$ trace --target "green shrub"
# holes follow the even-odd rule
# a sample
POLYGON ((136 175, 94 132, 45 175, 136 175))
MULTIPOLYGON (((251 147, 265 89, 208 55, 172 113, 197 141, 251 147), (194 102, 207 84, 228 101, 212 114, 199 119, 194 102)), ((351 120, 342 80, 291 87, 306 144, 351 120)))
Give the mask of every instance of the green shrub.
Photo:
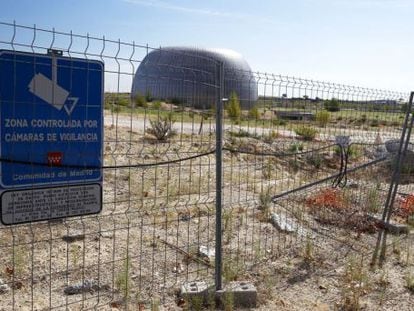
POLYGON ((266 143, 270 143, 268 144, 274 143, 272 142, 280 136, 280 135, 277 131, 273 130, 266 134, 263 134, 262 136, 262 140, 266 143))
POLYGON ((268 215, 271 205, 272 201, 272 197, 269 192, 269 190, 265 190, 267 191, 262 191, 259 195, 259 207, 258 205, 259 210, 266 212, 268 215))
POLYGON ((129 98, 121 97, 117 97, 115 100, 115 104, 120 105, 118 106, 128 107, 130 106, 130 102, 129 98))
POLYGON ((300 127, 295 129, 294 132, 305 141, 310 141, 314 140, 314 139, 318 133, 319 132, 315 129, 311 127, 309 127, 303 126, 305 127, 300 127))
POLYGON ((240 138, 247 137, 258 139, 260 138, 259 135, 253 132, 250 132, 243 129, 238 130, 240 131, 229 131, 229 135, 232 137, 236 137, 240 138))
POLYGON ((152 103, 152 107, 153 109, 157 109, 157 110, 161 108, 161 103, 160 101, 156 101, 152 103))
POLYGON ((131 262, 129 257, 128 256, 125 260, 121 270, 118 272, 116 280, 116 286, 117 288, 124 297, 124 298, 128 298, 130 296, 131 282, 130 274, 131 270, 131 262))
POLYGON ((381 205, 381 200, 379 190, 379 185, 376 186, 378 187, 368 189, 365 206, 366 206, 366 211, 370 213, 377 213, 380 211, 381 205))
POLYGON ((250 119, 257 120, 260 118, 260 113, 257 107, 258 106, 253 106, 249 111, 249 115, 248 115, 250 119))
POLYGON ((330 114, 329 112, 325 110, 322 110, 317 112, 315 117, 318 124, 322 127, 326 127, 326 126, 330 120, 330 114))
POLYGON ((365 114, 361 115, 360 121, 363 123, 365 123, 367 120, 367 116, 368 115, 365 114))
POLYGON ((414 293, 414 275, 411 273, 407 273, 406 277, 405 275, 405 280, 406 282, 405 287, 412 293, 414 293))
POLYGON ((144 96, 139 93, 138 93, 133 97, 133 101, 137 107, 140 107, 147 108, 148 106, 147 102, 144 96))
POLYGON ((303 151, 304 147, 302 143, 292 143, 289 147, 288 151, 291 153, 295 153, 303 151))
POLYGON ((307 157, 307 162, 312 165, 317 169, 321 168, 323 161, 323 157, 318 153, 313 153, 307 157))
POLYGON ((333 98, 330 100, 326 100, 324 103, 324 107, 327 111, 334 112, 340 111, 340 107, 339 102, 337 99, 333 98))
POLYGON ((371 121, 370 126, 373 127, 378 127, 380 123, 378 119, 375 119, 371 121))
POLYGON ((105 100, 104 109, 107 110, 111 110, 112 106, 112 105, 109 101, 105 100))
MULTIPOLYGON (((361 146, 355 145, 350 145, 348 148, 348 155, 349 159, 359 159, 363 154, 363 150, 361 146)), ((339 146, 335 146, 334 150, 335 154, 339 156, 341 152, 341 148, 339 146)))
POLYGON ((276 126, 283 126, 287 125, 287 121, 283 119, 273 119, 272 122, 273 125, 276 126))
POLYGON ((226 110, 229 117, 231 119, 234 121, 239 121, 241 116, 241 109, 239 100, 237 95, 236 92, 233 91, 230 96, 230 98, 228 103, 226 106, 226 110))

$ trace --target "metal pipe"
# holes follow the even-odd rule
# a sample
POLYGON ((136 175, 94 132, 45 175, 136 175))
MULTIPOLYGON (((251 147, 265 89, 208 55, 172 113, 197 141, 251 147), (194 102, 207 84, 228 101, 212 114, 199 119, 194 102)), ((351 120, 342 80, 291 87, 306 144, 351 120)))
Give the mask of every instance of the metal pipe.
POLYGON ((222 122, 223 118, 224 88, 224 81, 223 77, 224 73, 224 67, 223 63, 219 63, 217 72, 219 85, 218 92, 218 96, 216 111, 216 226, 215 261, 215 286, 216 290, 222 290, 222 185, 222 170, 223 148, 223 126, 222 122))

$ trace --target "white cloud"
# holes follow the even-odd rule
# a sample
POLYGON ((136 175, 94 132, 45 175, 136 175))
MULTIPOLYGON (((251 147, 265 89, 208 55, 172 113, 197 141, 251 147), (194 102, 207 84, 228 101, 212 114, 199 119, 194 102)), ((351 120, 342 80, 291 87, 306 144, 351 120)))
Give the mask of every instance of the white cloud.
POLYGON ((412 7, 414 4, 414 0, 305 0, 306 2, 311 3, 327 4, 334 5, 338 5, 346 7, 359 8, 401 8, 412 7))
POLYGON ((152 7, 185 13, 202 15, 206 15, 216 17, 230 18, 244 20, 250 20, 254 19, 256 22, 258 21, 271 24, 279 24, 272 19, 264 17, 256 17, 252 15, 234 12, 227 12, 214 10, 206 8, 195 8, 171 4, 165 1, 157 0, 122 0, 125 2, 137 5, 152 7))

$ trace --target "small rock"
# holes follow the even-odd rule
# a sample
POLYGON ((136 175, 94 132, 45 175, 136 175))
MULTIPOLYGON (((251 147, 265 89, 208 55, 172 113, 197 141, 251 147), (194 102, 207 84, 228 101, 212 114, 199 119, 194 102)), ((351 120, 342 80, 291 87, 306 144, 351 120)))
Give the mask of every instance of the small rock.
POLYGON ((211 261, 215 256, 215 249, 206 247, 207 246, 200 246, 199 249, 199 254, 200 256, 208 258, 211 261))
POLYGON ((398 139, 394 139, 390 140, 387 140, 385 143, 386 150, 390 153, 397 153, 399 149, 400 144, 400 140, 398 139))
POLYGON ((67 286, 64 290, 65 295, 72 295, 79 294, 87 292, 92 292, 100 290, 107 290, 109 289, 109 285, 101 285, 100 287, 96 281, 92 280, 86 280, 81 284, 71 285, 67 286))
POLYGON ((185 308, 187 302, 186 301, 186 300, 180 297, 177 301, 177 306, 184 309, 184 306, 185 308))
POLYGON ((348 187, 352 189, 358 189, 359 187, 358 183, 354 182, 352 182, 348 184, 348 187))
POLYGON ((121 300, 116 300, 118 301, 114 301, 110 302, 110 307, 113 308, 117 309, 121 309, 122 307, 125 303, 125 302, 121 300))
POLYGON ((5 283, 4 283, 2 279, 0 279, 0 294, 3 294, 8 292, 9 290, 10 292, 10 287, 5 283))
POLYGON ((180 216, 180 220, 183 221, 189 221, 191 218, 192 217, 188 214, 183 214, 180 216))
POLYGON ((15 281, 14 283, 13 281, 12 288, 16 290, 23 288, 21 287, 23 287, 23 283, 20 281, 15 281))
POLYGON ((173 268, 173 273, 175 273, 179 274, 183 272, 184 270, 183 265, 182 267, 181 263, 176 264, 173 268))
POLYGON ((113 237, 113 232, 109 231, 102 231, 101 233, 100 231, 100 236, 104 238, 107 238, 112 239, 113 237))
POLYGON ((271 221, 272 223, 278 230, 290 233, 295 232, 293 220, 279 214, 275 213, 271 213, 271 221))
POLYGON ((277 230, 288 233, 294 233, 300 236, 302 236, 313 239, 315 238, 313 233, 309 230, 306 229, 297 222, 292 218, 288 217, 287 215, 283 215, 275 213, 271 213, 271 217, 270 220, 273 225, 277 230))
POLYGON ((388 154, 386 148, 382 145, 377 147, 374 150, 373 154, 372 154, 374 158, 382 158, 387 156, 388 154))
POLYGON ((76 234, 74 235, 66 235, 62 236, 62 240, 68 243, 72 243, 78 241, 84 240, 85 239, 85 235, 83 234, 76 234))

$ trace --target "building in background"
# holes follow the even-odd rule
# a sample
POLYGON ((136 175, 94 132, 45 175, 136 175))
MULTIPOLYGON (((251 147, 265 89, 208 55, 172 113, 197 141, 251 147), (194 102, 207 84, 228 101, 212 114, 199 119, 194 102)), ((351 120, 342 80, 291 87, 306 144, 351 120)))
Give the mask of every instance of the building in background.
POLYGON ((132 86, 131 94, 133 98, 138 95, 150 97, 155 100, 162 100, 198 109, 208 109, 214 106, 219 98, 220 70, 220 64, 223 64, 224 86, 224 97, 230 97, 232 91, 236 93, 243 109, 249 109, 255 104, 258 98, 258 89, 257 82, 248 64, 240 54, 234 51, 226 49, 202 49, 186 47, 167 47, 165 48, 155 49, 148 53, 141 63, 136 72, 132 86))

